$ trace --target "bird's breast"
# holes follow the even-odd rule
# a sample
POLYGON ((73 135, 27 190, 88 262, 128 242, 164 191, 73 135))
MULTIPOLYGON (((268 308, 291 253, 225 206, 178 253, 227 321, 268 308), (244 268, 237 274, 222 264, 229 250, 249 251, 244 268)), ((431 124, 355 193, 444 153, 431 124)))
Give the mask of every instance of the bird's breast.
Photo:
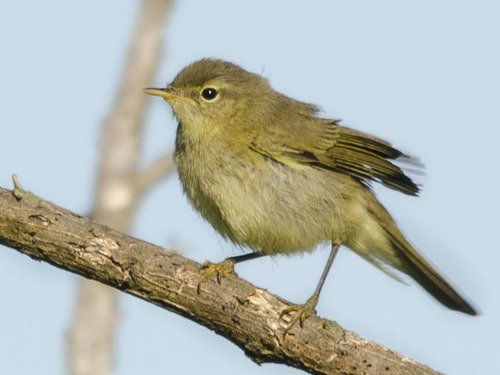
POLYGON ((256 251, 268 254, 297 252, 312 249, 317 243, 343 237, 350 226, 345 220, 340 220, 343 204, 339 204, 345 197, 341 193, 344 189, 338 184, 346 184, 346 176, 336 174, 309 166, 295 167, 286 166, 253 151, 249 147, 235 150, 230 147, 217 148, 178 142, 175 157, 181 182, 185 192, 192 204, 213 227, 223 236, 240 245, 245 245, 256 251))

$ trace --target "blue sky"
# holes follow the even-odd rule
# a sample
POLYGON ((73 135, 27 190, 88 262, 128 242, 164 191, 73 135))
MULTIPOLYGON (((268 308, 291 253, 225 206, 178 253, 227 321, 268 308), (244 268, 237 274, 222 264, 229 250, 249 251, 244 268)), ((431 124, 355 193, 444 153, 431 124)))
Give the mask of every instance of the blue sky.
MULTIPOLYGON (((413 198, 377 187, 376 192, 413 244, 477 305, 483 315, 472 318, 443 308, 414 283, 400 285, 346 249, 341 251, 323 290, 317 312, 355 332, 443 372, 453 374, 492 373, 498 347, 500 304, 500 251, 496 235, 500 221, 500 152, 497 145, 500 135, 500 5, 494 1, 287 1, 223 1, 200 2, 185 0, 175 5, 166 30, 162 65, 152 85, 160 86, 171 80, 182 67, 201 57, 221 57, 268 77, 276 90, 298 99, 320 105, 324 117, 343 118, 343 124, 387 139, 403 150, 419 157, 426 167, 426 175, 417 179, 423 186, 421 197, 413 198)), ((95 180, 99 130, 113 103, 139 2, 107 1, 70 2, 54 0, 41 2, 4 1, 0 15, 0 106, 0 187, 11 188, 11 173, 17 173, 24 187, 42 197, 81 214, 89 213, 95 180)), ((65 337, 72 315, 78 278, 70 274, 2 247, 0 251, 0 354, 4 374, 64 374, 65 337)), ((117 340, 116 374, 180 372, 230 374, 236 369, 243 374, 291 374, 299 371, 279 365, 254 365, 238 348, 205 328, 128 295, 119 295, 122 315, 117 340)), ((238 251, 224 241, 189 207, 175 176, 155 187, 138 210, 132 234, 155 244, 180 249, 191 259, 217 261, 238 251)), ((240 276, 293 302, 304 302, 313 291, 329 252, 324 247, 310 255, 255 260, 237 267, 240 276)), ((151 99, 144 144, 144 164, 172 145, 176 123, 163 101, 151 99)))

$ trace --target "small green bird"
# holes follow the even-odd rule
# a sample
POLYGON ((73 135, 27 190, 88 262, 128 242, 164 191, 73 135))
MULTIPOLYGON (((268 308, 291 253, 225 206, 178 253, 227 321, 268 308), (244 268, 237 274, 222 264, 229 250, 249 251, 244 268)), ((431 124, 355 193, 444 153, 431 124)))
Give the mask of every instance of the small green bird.
POLYGON ((409 195, 417 195, 419 188, 392 160, 408 157, 386 142, 366 134, 341 126, 337 120, 319 118, 317 106, 295 100, 274 91, 265 78, 246 71, 233 63, 212 59, 203 59, 188 66, 164 89, 148 88, 145 93, 162 97, 170 104, 178 121, 174 158, 184 190, 193 206, 224 237, 238 245, 248 246, 254 253, 231 257, 218 264, 206 263, 200 286, 213 272, 219 276, 232 272, 237 262, 265 255, 290 254, 310 251, 320 243, 332 243, 331 254, 315 292, 305 304, 292 306, 284 310, 280 316, 296 311, 287 329, 314 314, 320 291, 339 247, 343 244, 390 275, 387 265, 410 276, 446 307, 474 316, 477 312, 408 242, 384 207, 378 202, 369 185, 373 181, 409 195))

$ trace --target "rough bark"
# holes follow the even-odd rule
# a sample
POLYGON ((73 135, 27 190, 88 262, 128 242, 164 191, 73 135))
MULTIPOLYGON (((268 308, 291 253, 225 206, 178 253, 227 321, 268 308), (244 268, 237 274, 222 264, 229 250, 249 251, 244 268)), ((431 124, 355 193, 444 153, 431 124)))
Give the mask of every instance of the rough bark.
POLYGON ((211 280, 203 284, 199 295, 196 290, 199 279, 199 264, 183 257, 176 252, 167 250, 126 235, 55 205, 25 191, 18 184, 13 192, 0 188, 0 243, 13 248, 33 258, 97 281, 138 297, 174 312, 205 326, 230 340, 244 350, 245 354, 257 363, 268 362, 282 363, 302 369, 311 373, 326 374, 438 374, 432 370, 384 347, 343 329, 337 323, 316 317, 308 318, 303 328, 295 327, 284 337, 286 322, 279 319, 279 315, 290 303, 235 276, 226 276, 220 285, 211 280))

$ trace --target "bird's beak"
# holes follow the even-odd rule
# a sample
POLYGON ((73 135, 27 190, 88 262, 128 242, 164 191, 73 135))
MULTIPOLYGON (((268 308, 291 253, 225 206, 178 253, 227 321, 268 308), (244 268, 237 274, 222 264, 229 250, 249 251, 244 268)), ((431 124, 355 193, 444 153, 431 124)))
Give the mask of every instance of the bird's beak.
POLYGON ((151 95, 162 97, 166 100, 172 100, 179 99, 180 97, 174 94, 172 89, 168 88, 161 89, 159 88, 148 88, 144 89, 144 93, 151 95))
POLYGON ((165 88, 147 88, 143 90, 145 94, 157 96, 164 98, 167 101, 171 102, 172 101, 179 101, 192 102, 192 98, 184 96, 177 94, 173 88, 167 87, 165 88))

